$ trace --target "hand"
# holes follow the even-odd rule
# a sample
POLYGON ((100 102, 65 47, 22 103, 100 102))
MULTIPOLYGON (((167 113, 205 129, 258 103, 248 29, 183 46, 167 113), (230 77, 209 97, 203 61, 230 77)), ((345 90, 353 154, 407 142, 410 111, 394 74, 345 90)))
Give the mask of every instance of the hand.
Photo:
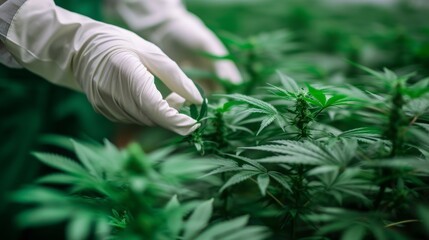
POLYGON ((160 33, 151 38, 153 42, 159 46, 172 58, 184 65, 188 64, 197 67, 209 69, 215 71, 218 77, 235 84, 241 83, 242 79, 239 71, 234 63, 229 60, 210 60, 202 56, 201 53, 208 53, 217 56, 225 56, 229 54, 227 50, 214 33, 207 28, 201 21, 201 20, 191 14, 187 13, 187 14, 170 22, 160 33))
POLYGON ((93 20, 57 7, 51 0, 27 0, 18 11, 11 24, 4 44, 8 50, 22 66, 54 83, 83 91, 95 109, 110 119, 116 121, 149 125, 156 124, 185 136, 198 128, 194 119, 180 113, 169 105, 155 86, 153 73, 158 76, 173 93, 168 99, 175 103, 187 101, 197 104, 202 103, 202 98, 194 84, 180 69, 175 62, 170 59, 157 47, 129 31, 93 20))
POLYGON ((187 11, 180 0, 122 0, 120 1, 112 1, 105 7, 111 7, 104 11, 113 18, 115 14, 124 21, 130 29, 154 43, 158 46, 182 66, 189 65, 214 71, 219 77, 235 84, 241 83, 242 79, 239 71, 233 62, 229 60, 224 60, 212 61, 201 55, 201 53, 207 53, 218 56, 224 56, 228 55, 228 51, 212 31, 207 28, 200 19, 187 11))

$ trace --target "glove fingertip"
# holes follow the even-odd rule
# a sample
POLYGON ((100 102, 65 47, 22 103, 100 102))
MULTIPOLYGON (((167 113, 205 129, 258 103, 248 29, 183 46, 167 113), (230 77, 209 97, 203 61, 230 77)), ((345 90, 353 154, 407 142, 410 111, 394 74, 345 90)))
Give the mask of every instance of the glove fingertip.
POLYGON ((203 98, 199 92, 198 94, 194 96, 195 100, 192 102, 195 104, 201 105, 203 102, 204 101, 203 98))
POLYGON ((194 104, 201 105, 203 102, 204 101, 202 96, 200 92, 196 86, 191 79, 189 79, 189 83, 192 83, 191 87, 190 85, 187 92, 189 93, 187 98, 186 98, 189 102, 194 104))
POLYGON ((242 77, 238 69, 233 62, 223 62, 225 61, 216 63, 215 68, 216 74, 223 79, 225 79, 231 83, 234 84, 241 84, 243 81, 242 77))
POLYGON ((184 128, 182 127, 173 128, 172 130, 178 134, 182 136, 187 136, 191 134, 198 129, 201 125, 200 123, 195 123, 195 124, 189 127, 184 128))

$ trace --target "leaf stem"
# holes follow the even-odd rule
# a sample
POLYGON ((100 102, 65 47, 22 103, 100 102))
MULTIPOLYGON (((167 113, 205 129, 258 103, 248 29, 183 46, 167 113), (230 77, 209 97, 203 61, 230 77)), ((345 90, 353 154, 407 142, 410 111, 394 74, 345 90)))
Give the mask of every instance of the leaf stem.
MULTIPOLYGON (((268 196, 270 196, 280 207, 285 208, 285 205, 277 198, 268 190, 266 192, 268 196)), ((252 178, 251 179, 252 181, 257 184, 257 181, 252 178)))
POLYGON ((322 107, 321 109, 314 114, 314 118, 317 118, 320 113, 324 110, 326 109, 326 107, 322 107))
POLYGON ((409 128, 410 127, 417 121, 418 117, 418 115, 417 115, 413 117, 409 124, 409 128))
POLYGON ((420 222, 419 220, 415 219, 411 219, 409 220, 405 220, 389 224, 388 224, 383 227, 388 228, 395 227, 395 226, 407 223, 411 223, 420 222))

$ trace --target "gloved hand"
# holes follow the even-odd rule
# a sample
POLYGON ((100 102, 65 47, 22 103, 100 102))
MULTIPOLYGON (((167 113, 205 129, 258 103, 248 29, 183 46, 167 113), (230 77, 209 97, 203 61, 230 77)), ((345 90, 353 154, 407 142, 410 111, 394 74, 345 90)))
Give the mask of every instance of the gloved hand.
POLYGON ((158 0, 154 1, 148 0, 123 0, 114 2, 113 8, 126 23, 130 29, 154 43, 169 55, 173 59, 182 65, 190 65, 202 68, 208 68, 216 73, 221 78, 236 84, 241 83, 242 79, 240 74, 237 68, 233 62, 229 60, 210 61, 197 52, 204 52, 218 56, 223 56, 228 55, 228 51, 212 31, 205 26, 200 19, 188 12, 186 10, 179 0, 158 0))
POLYGON ((170 106, 157 89, 154 83, 154 73, 174 92, 169 98, 176 104, 187 99, 190 103, 201 104, 203 99, 194 84, 180 69, 175 62, 170 59, 157 47, 129 31, 93 20, 57 7, 52 0, 27 0, 16 13, 10 26, 7 35, 3 41, 7 49, 22 66, 56 84, 83 91, 96 110, 112 120, 116 121, 150 125, 156 124, 182 135, 187 135, 198 127, 195 120, 182 114, 170 106))

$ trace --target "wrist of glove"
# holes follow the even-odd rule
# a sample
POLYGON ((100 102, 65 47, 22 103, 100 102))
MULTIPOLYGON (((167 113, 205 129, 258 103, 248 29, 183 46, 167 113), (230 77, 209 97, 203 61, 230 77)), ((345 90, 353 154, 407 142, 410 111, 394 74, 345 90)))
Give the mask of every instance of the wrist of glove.
POLYGON ((167 57, 158 47, 134 34, 123 29, 95 21, 77 14, 69 12, 56 6, 51 0, 27 0, 18 11, 11 24, 4 43, 9 52, 19 61, 22 66, 56 84, 83 91, 95 109, 110 119, 116 121, 149 125, 156 124, 186 136, 197 128, 196 121, 188 116, 178 113, 176 109, 172 108, 157 89, 154 83, 154 75, 158 76, 173 93, 170 98, 179 103, 185 100, 199 105, 203 99, 194 84, 180 69, 177 64, 167 57))

